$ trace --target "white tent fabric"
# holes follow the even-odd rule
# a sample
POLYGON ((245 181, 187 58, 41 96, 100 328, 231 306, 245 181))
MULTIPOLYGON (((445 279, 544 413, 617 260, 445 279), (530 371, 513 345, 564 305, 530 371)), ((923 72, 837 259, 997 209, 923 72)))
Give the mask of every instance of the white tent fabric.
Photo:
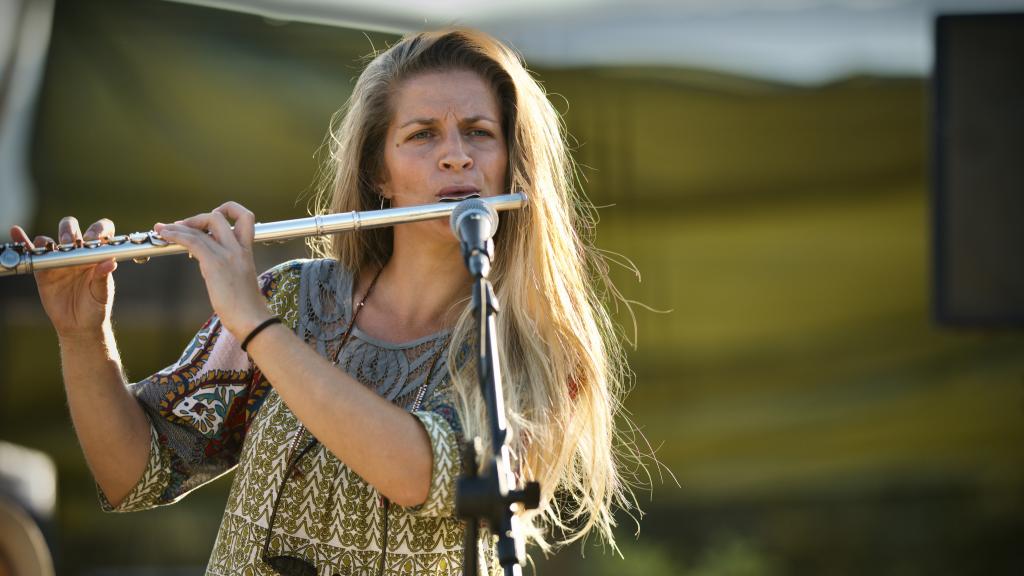
MULTIPOLYGON (((515 46, 531 64, 553 67, 599 65, 649 65, 697 67, 795 83, 815 84, 853 73, 928 75, 931 65, 931 32, 934 15, 945 12, 1024 12, 1024 0, 634 0, 626 3, 618 0, 443 0, 167 0, 253 14, 280 21, 297 21, 395 33, 459 23, 487 30, 515 46)), ((28 168, 29 136, 50 33, 54 0, 10 0, 0 3, 0 232, 3 238, 10 223, 30 221, 34 194, 28 168)))
POLYGON ((31 220, 33 209, 34 187, 29 170, 30 139, 36 99, 42 78, 52 21, 54 0, 11 0, 0 3, 0 231, 0 238, 6 238, 9 227, 15 223, 26 224, 31 220))
POLYGON ((630 0, 494 0, 487 2, 466 0, 170 0, 259 14, 276 20, 293 20, 392 32, 400 32, 456 23, 479 27, 513 44, 531 63, 552 66, 604 65, 657 65, 701 67, 790 82, 814 84, 857 72, 925 76, 931 68, 931 23, 936 14, 946 12, 1024 11, 1024 0, 630 0))

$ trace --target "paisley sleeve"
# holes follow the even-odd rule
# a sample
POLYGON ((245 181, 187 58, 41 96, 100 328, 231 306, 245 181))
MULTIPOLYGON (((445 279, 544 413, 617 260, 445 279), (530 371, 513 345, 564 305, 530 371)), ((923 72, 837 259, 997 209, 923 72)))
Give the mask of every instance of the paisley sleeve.
MULTIPOLYGON (((150 422, 150 456, 146 469, 132 490, 115 508, 97 484, 101 509, 110 512, 125 512, 147 509, 176 502, 193 490, 229 471, 237 464, 247 431, 271 387, 240 347, 239 343, 214 314, 201 328, 175 363, 145 379, 130 385, 129 389, 142 406, 150 422)), ((290 261, 260 275, 260 286, 271 310, 294 330, 297 318, 296 300, 301 261, 290 261)))
MULTIPOLYGON (((413 412, 426 431, 431 445, 433 460, 430 485, 427 498, 422 504, 406 509, 412 516, 446 517, 455 516, 455 494, 456 482, 464 467, 461 451, 464 434, 458 412, 455 408, 454 392, 449 378, 445 382, 427 397, 420 410, 413 412)), ((463 346, 456 359, 460 367, 468 356, 468 347, 463 346)))

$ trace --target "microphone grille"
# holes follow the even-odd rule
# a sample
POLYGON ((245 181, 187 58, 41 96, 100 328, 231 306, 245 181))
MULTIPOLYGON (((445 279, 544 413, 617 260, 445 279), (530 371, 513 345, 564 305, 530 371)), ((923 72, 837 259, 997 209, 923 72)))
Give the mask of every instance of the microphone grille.
POLYGON ((499 221, 498 215, 496 210, 482 199, 478 198, 472 198, 460 201, 451 214, 450 223, 451 228, 456 237, 459 238, 459 222, 462 217, 470 212, 476 212, 486 216, 490 222, 492 234, 497 229, 499 221))

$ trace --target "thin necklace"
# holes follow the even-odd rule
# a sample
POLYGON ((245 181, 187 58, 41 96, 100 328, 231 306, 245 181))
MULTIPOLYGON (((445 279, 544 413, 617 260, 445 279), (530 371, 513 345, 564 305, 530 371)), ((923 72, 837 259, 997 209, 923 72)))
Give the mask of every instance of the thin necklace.
POLYGON ((334 364, 337 365, 339 361, 341 351, 347 343, 354 327, 358 316, 362 310, 373 291, 384 267, 381 267, 374 276, 366 292, 363 297, 355 306, 353 311, 351 320, 343 335, 334 359, 334 364))
MULTIPOLYGON (((341 352, 349 340, 359 314, 362 310, 373 291, 382 272, 383 266, 376 273, 362 299, 356 304, 350 321, 343 335, 334 359, 334 364, 338 365, 341 352)), ((414 412, 420 408, 428 385, 437 363, 442 355, 450 338, 450 334, 439 347, 432 360, 423 382, 418 388, 411 411, 414 412)), ((290 462, 296 453, 296 449, 306 430, 304 425, 300 421, 298 430, 289 448, 286 462, 290 462)), ((313 443, 319 442, 314 436, 313 443)))
MULTIPOLYGON (((358 316, 372 292, 382 272, 383 266, 376 273, 362 299, 355 305, 351 319, 343 335, 334 359, 334 365, 338 364, 340 353, 347 343, 350 337, 358 316)), ((306 429, 303 423, 299 422, 299 428, 288 450, 289 455, 286 462, 290 462, 294 456, 299 443, 303 437, 306 429)), ((314 444, 318 441, 314 436, 313 442, 314 444)))

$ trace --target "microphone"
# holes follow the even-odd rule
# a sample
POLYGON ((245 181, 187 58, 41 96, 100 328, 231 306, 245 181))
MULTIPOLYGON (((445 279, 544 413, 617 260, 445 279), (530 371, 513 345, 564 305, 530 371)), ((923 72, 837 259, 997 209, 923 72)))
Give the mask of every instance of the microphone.
POLYGON ((498 227, 499 219, 495 209, 479 198, 471 198, 459 202, 458 206, 452 212, 450 222, 453 233, 461 244, 463 257, 471 274, 475 278, 488 277, 493 247, 492 238, 498 227))

